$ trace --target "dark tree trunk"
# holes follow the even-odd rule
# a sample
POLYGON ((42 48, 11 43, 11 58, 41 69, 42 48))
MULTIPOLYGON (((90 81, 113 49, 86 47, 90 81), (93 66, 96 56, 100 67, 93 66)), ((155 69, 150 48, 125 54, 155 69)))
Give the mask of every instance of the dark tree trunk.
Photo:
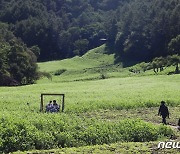
POLYGON ((175 72, 177 75, 179 72, 179 66, 177 62, 175 72))

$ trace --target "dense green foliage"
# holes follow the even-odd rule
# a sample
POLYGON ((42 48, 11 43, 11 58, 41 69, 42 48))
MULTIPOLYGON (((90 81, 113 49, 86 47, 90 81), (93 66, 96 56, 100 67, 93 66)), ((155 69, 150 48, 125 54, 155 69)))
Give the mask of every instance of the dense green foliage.
POLYGON ((170 0, 166 1, 162 0, 113 0, 42 0, 8 0, 10 1, 0 0, 0 20, 9 23, 11 29, 17 37, 19 37, 29 46, 38 45, 41 50, 40 60, 57 59, 84 54, 87 50, 95 47, 102 43, 101 38, 106 38, 110 47, 115 47, 118 61, 121 58, 136 61, 151 60, 155 57, 160 56, 166 56, 169 52, 169 48, 172 53, 177 53, 177 47, 179 47, 179 41, 178 36, 180 33, 179 26, 180 28, 180 16, 179 12, 180 6, 179 0, 170 0))
POLYGON ((37 51, 37 47, 32 47, 32 50, 27 48, 23 43, 19 40, 8 30, 8 26, 0 23, 0 80, 0 86, 5 85, 16 85, 29 84, 34 83, 38 76, 37 73, 37 65, 36 63, 37 59, 33 51, 37 51))
MULTIPOLYGON (((162 57, 157 57, 153 60, 151 64, 155 73, 157 73, 159 70, 160 68, 160 71, 163 71, 165 66, 166 67, 173 65, 174 67, 175 65, 175 69, 174 73, 178 74, 180 72, 179 69, 180 60, 180 56, 178 54, 176 55, 168 56, 164 58, 162 57)), ((168 72, 171 74, 174 72, 168 72)))
POLYGON ((138 61, 150 60, 154 57, 165 56, 169 54, 168 45, 170 42, 170 46, 174 46, 171 48, 176 48, 171 52, 173 54, 177 53, 177 47, 180 43, 177 36, 180 34, 180 11, 179 13, 180 5, 179 0, 171 0, 167 1, 159 0, 151 0, 153 1, 147 0, 142 1, 140 0, 135 0, 123 6, 123 8, 119 8, 115 16, 117 28, 118 33, 117 34, 113 41, 114 41, 116 48, 119 49, 119 55, 125 58, 138 61), (176 45, 172 45, 172 42, 175 38, 176 41, 176 45))
MULTIPOLYGON (((93 119, 92 120, 86 119, 82 119, 72 115, 65 115, 49 114, 43 115, 43 117, 39 117, 40 115, 36 114, 28 119, 22 120, 20 115, 13 114, 15 115, 7 116, 1 115, 0 124, 0 152, 10 152, 19 150, 42 149, 47 149, 61 147, 66 147, 101 144, 108 143, 113 143, 119 141, 143 142, 148 141, 152 141, 157 140, 159 136, 169 136, 173 134, 172 130, 165 126, 154 126, 151 124, 138 120, 127 120, 121 121, 117 123, 107 122, 103 122, 93 119)), ((23 116, 26 116, 25 112, 23 116)))
POLYGON ((65 148, 60 149, 42 150, 25 151, 23 152, 19 151, 12 154, 25 154, 30 153, 43 154, 47 154, 51 153, 60 154, 64 153, 67 154, 77 153, 90 154, 88 153, 108 154, 121 153, 119 154, 130 153, 144 153, 146 154, 159 153, 157 152, 162 153, 175 154, 179 153, 179 150, 177 149, 157 149, 156 147, 158 144, 158 142, 119 142, 117 143, 100 145, 86 146, 81 147, 65 148))
POLYGON ((145 62, 140 63, 133 66, 129 68, 129 71, 135 73, 146 72, 148 70, 154 69, 152 70, 157 74, 158 72, 162 72, 170 66, 175 66, 175 67, 174 71, 170 70, 171 71, 167 72, 168 75, 172 74, 176 74, 180 73, 179 68, 180 61, 180 57, 177 53, 176 55, 170 55, 166 57, 158 57, 154 58, 152 62, 145 63, 145 62))

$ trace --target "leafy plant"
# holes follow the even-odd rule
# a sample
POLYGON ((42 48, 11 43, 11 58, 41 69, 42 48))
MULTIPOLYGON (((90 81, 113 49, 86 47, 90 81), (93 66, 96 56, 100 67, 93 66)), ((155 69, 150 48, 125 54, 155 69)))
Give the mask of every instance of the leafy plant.
POLYGON ((58 76, 67 71, 66 69, 61 69, 57 70, 54 74, 56 76, 58 76))

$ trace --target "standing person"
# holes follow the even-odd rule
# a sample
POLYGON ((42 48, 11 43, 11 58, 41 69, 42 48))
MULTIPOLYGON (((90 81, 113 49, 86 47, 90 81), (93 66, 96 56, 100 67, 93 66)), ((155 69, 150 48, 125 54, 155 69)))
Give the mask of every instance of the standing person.
POLYGON ((180 119, 179 117, 178 124, 178 129, 180 132, 180 119))
POLYGON ((161 103, 158 113, 159 116, 162 116, 162 123, 166 125, 167 124, 166 121, 166 117, 170 118, 169 117, 169 111, 167 106, 166 106, 164 101, 161 101, 161 103))

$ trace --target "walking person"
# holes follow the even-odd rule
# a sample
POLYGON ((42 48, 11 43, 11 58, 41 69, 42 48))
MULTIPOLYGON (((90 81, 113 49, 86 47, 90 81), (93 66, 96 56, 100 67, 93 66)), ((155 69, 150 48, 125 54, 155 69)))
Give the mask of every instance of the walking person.
POLYGON ((180 132, 180 119, 179 117, 178 124, 178 129, 180 132))
POLYGON ((159 116, 162 116, 162 123, 166 125, 167 124, 166 121, 167 116, 169 119, 169 111, 167 106, 166 106, 164 101, 161 101, 161 103, 158 113, 159 116))

